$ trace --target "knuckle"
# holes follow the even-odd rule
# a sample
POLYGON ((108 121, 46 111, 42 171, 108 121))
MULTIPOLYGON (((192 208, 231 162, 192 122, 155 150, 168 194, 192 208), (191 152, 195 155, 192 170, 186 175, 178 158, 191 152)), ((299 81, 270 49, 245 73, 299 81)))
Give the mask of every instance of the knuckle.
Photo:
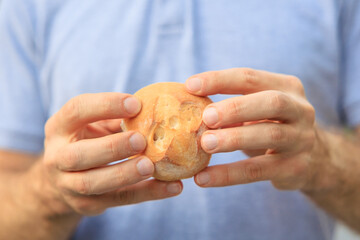
POLYGON ((203 79, 203 87, 205 90, 216 89, 221 89, 222 85, 220 80, 221 80, 220 76, 220 72, 218 71, 210 71, 205 73, 204 72, 203 79))
POLYGON ((81 151, 78 151, 72 147, 71 149, 66 150, 62 153, 63 157, 61 158, 60 159, 60 163, 59 161, 58 166, 61 166, 62 170, 74 170, 78 168, 79 162, 82 158, 81 155, 82 157, 81 151))
POLYGON ((243 78, 245 85, 249 85, 250 86, 255 87, 260 84, 259 83, 257 74, 256 70, 249 68, 240 68, 239 70, 241 75, 243 78))
POLYGON ((103 99, 101 103, 102 112, 106 115, 113 115, 113 114, 116 110, 114 109, 118 106, 123 106, 120 104, 114 104, 115 101, 116 103, 117 96, 113 94, 107 94, 103 96, 103 99))
POLYGON ((230 115, 237 117, 242 115, 243 109, 244 111, 244 106, 245 106, 244 104, 240 104, 239 101, 236 101, 232 99, 228 102, 228 108, 230 115))
POLYGON ((76 200, 75 201, 73 205, 74 205, 73 207, 76 212, 82 215, 88 216, 92 216, 101 214, 106 209, 103 209, 98 206, 91 201, 87 199, 80 198, 76 200))
POLYGON ((243 149, 245 145, 246 139, 245 140, 245 135, 240 133, 239 131, 241 130, 237 129, 234 131, 236 131, 235 134, 229 134, 229 138, 232 148, 237 149, 243 149))
POLYGON ((311 104, 307 104, 305 107, 305 111, 304 109, 305 114, 304 114, 312 125, 313 124, 315 123, 316 114, 315 109, 311 104))
POLYGON ((47 139, 54 134, 54 130, 55 130, 53 122, 54 117, 52 117, 45 123, 44 130, 44 131, 46 138, 47 139))
POLYGON ((68 122, 72 122, 77 121, 80 117, 80 105, 82 104, 81 101, 81 95, 71 99, 65 104, 61 110, 62 114, 62 117, 66 119, 68 122))
POLYGON ((117 140, 113 137, 111 137, 106 140, 104 144, 104 148, 105 148, 107 152, 109 152, 111 157, 113 160, 118 159, 118 158, 121 154, 121 152, 119 148, 120 144, 118 144, 117 140))
POLYGON ((85 176, 87 175, 80 175, 76 181, 74 183, 73 187, 75 192, 81 195, 90 195, 92 192, 92 188, 89 179, 85 176))
POLYGON ((262 179, 263 175, 263 171, 261 165, 257 163, 252 162, 250 163, 245 164, 243 174, 246 181, 249 182, 258 181, 262 179))
POLYGON ((113 195, 114 201, 115 202, 120 204, 123 205, 131 204, 131 203, 135 202, 135 192, 130 190, 122 190, 124 191, 120 191, 113 195))
POLYGON ((127 171, 126 171, 121 167, 121 163, 116 169, 116 173, 118 185, 120 187, 125 185, 130 181, 127 175, 126 176, 127 171))
POLYGON ((239 176, 239 174, 236 174, 234 170, 235 169, 232 169, 228 167, 227 166, 224 170, 223 174, 222 185, 225 186, 230 184, 230 185, 235 183, 237 180, 239 176))
POLYGON ((291 75, 288 76, 289 83, 295 91, 301 94, 301 95, 305 95, 305 92, 304 87, 301 81, 298 77, 291 75))
POLYGON ((286 111, 287 111, 288 106, 289 104, 289 100, 287 96, 283 93, 278 91, 271 91, 269 97, 269 105, 270 109, 273 113, 276 116, 280 115, 286 111))
POLYGON ((284 130, 279 126, 276 126, 279 124, 274 124, 274 125, 269 127, 268 129, 268 133, 267 134, 269 138, 272 143, 277 143, 282 141, 285 140, 286 136, 286 134, 284 130))

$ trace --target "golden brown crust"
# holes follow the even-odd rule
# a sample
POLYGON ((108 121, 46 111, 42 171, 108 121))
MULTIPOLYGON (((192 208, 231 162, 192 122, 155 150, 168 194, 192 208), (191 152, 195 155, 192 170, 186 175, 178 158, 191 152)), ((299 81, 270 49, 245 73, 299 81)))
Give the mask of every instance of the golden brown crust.
POLYGON ((203 151, 200 142, 201 134, 208 129, 202 121, 201 115, 205 107, 213 101, 206 97, 200 97, 189 94, 186 90, 184 84, 171 82, 163 82, 150 85, 143 88, 134 94, 139 99, 142 101, 142 110, 135 118, 129 119, 125 119, 123 123, 123 128, 127 130, 136 130, 141 132, 147 139, 147 147, 144 154, 152 160, 155 164, 155 170, 154 177, 160 180, 171 181, 191 177, 208 165, 211 155, 203 151))

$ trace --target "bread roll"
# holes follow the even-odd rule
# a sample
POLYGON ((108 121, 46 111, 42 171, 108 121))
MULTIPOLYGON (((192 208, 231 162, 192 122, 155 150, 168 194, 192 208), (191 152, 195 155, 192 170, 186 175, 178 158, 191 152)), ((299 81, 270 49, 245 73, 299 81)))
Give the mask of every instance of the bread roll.
POLYGON ((205 107, 213 101, 206 97, 200 97, 189 94, 186 90, 184 84, 171 82, 156 83, 145 87, 134 94, 142 103, 142 110, 136 117, 129 119, 124 119, 122 126, 123 130, 136 130, 142 133, 147 140, 147 147, 144 154, 154 162, 155 168, 154 178, 165 181, 172 181, 191 177, 208 165, 211 155, 206 153, 201 147, 200 140, 202 133, 208 129, 202 121, 202 113, 205 107))

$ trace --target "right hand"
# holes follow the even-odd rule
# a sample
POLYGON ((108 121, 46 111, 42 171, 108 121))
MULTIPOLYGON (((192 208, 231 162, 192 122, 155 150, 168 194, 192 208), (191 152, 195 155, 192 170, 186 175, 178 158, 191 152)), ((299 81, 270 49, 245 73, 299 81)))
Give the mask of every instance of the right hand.
POLYGON ((180 181, 174 182, 163 182, 152 179, 144 181, 152 176, 154 169, 153 163, 145 155, 117 163, 112 163, 140 153, 146 148, 146 140, 140 133, 132 131, 128 132, 121 132, 120 123, 122 118, 127 118, 136 116, 141 108, 140 102, 129 94, 113 93, 99 93, 97 94, 86 94, 75 97, 68 102, 52 117, 48 121, 45 127, 45 148, 43 164, 45 170, 44 181, 49 183, 53 197, 57 201, 53 206, 58 206, 55 214, 77 213, 84 215, 94 215, 99 214, 110 207, 137 203, 150 200, 161 199, 178 195, 182 190, 182 185, 180 181))

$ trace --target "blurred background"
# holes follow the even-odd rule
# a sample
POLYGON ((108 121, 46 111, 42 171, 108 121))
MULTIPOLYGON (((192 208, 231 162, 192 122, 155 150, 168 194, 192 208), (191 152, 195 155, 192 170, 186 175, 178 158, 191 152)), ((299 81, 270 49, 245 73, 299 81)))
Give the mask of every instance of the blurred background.
MULTIPOLYGON (((352 231, 345 226, 339 223, 336 228, 335 233, 335 235, 334 240, 360 240, 360 235, 357 234, 352 231)), ((1 4, 2 0, 0 0, 0 10, 1 8, 1 4)), ((1 45, 0 47, 0 52, 1 50, 1 45)), ((1 10, 0 12, 1 14, 1 10)))

